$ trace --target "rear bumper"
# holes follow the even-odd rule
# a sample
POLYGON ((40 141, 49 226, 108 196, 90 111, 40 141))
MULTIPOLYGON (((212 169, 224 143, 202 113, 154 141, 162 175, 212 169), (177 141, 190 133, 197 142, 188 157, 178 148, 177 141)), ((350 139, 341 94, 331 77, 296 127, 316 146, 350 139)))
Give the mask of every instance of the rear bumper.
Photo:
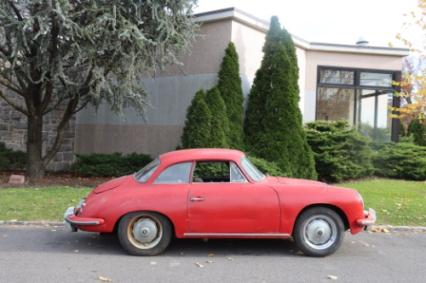
POLYGON ((75 215, 75 208, 73 207, 68 207, 64 214, 64 221, 66 226, 72 231, 77 231, 78 227, 81 226, 95 226, 100 225, 104 223, 104 219, 98 218, 94 218, 82 217, 75 215))
POLYGON ((376 221, 376 213, 374 209, 370 208, 369 209, 368 211, 364 211, 364 218, 358 219, 357 218, 356 223, 360 226, 369 226, 373 225, 376 221))

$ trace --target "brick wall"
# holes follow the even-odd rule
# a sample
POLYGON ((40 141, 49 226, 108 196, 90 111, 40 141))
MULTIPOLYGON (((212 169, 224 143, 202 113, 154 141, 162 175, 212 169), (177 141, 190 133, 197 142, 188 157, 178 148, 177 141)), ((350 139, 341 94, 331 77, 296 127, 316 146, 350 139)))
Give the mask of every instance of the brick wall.
MULTIPOLYGON (((26 134, 27 120, 26 116, 15 110, 7 104, 4 100, 0 99, 0 142, 3 142, 7 148, 24 151, 26 150, 26 134)), ((75 121, 75 117, 73 117, 65 129, 63 142, 61 148, 48 166, 48 170, 56 171, 65 170, 74 162, 75 121)), ((53 143, 56 136, 56 132, 55 130, 61 116, 62 111, 58 110, 45 115, 43 121, 43 153, 46 153, 46 147, 50 147, 53 143)))

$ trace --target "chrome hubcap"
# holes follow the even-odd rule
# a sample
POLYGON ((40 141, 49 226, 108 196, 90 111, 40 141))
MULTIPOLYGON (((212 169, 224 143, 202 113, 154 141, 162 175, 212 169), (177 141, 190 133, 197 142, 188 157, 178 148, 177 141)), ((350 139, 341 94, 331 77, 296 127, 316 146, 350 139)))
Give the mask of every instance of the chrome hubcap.
POLYGON ((142 215, 144 216, 140 216, 133 218, 128 227, 128 237, 131 243, 135 246, 140 249, 149 249, 154 247, 160 242, 163 232, 161 224, 158 220, 147 215, 142 215))
POLYGON ((319 216, 314 216, 308 219, 305 223, 303 232, 304 230, 305 241, 311 248, 319 250, 325 249, 329 247, 335 243, 337 236, 337 227, 334 221, 329 217, 325 215, 317 215, 319 216))
POLYGON ((148 243, 153 241, 157 235, 158 234, 158 230, 156 224, 153 220, 149 219, 145 218, 147 219, 141 219, 134 224, 133 229, 133 234, 135 239, 141 243, 148 243))

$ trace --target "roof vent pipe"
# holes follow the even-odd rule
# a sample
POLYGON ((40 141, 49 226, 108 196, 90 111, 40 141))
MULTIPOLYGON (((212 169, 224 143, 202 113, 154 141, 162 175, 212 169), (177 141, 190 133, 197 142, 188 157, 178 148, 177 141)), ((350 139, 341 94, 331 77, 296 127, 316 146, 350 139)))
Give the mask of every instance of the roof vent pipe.
POLYGON ((356 41, 356 45, 359 46, 367 46, 369 43, 369 41, 362 37, 361 37, 356 41))

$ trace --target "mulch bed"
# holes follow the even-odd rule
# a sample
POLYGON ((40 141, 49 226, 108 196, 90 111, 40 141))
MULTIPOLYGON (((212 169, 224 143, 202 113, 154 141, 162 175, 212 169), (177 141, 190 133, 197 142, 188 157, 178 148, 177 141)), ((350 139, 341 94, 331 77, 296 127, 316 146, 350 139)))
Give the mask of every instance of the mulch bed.
MULTIPOLYGON (((75 187, 94 187, 99 184, 105 182, 114 178, 115 177, 83 177, 77 176, 73 174, 67 173, 58 173, 46 173, 46 176, 38 182, 30 186, 53 186, 57 185, 75 187)), ((15 174, 24 175, 26 172, 18 171, 13 172, 0 172, 0 188, 11 187, 28 187, 28 184, 20 185, 12 185, 8 183, 9 178, 11 174, 15 174)))

